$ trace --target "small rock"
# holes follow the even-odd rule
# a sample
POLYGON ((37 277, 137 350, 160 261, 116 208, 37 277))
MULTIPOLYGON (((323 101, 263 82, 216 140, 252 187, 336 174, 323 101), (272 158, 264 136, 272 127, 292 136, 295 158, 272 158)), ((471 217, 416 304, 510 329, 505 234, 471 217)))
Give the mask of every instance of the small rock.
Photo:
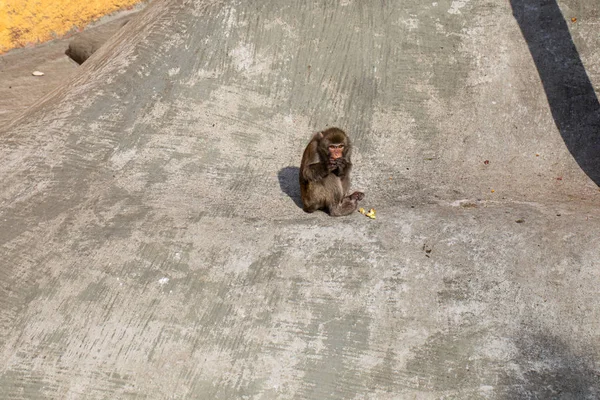
POLYGON ((422 249, 425 252, 425 256, 429 258, 431 253, 434 247, 427 243, 424 243, 422 249))
POLYGON ((167 284, 168 282, 169 284, 169 279, 168 277, 164 277, 160 279, 159 278, 158 284, 162 286, 167 284))
POLYGON ((34 76, 43 76, 44 74, 43 72, 39 71, 35 71, 31 74, 34 76))

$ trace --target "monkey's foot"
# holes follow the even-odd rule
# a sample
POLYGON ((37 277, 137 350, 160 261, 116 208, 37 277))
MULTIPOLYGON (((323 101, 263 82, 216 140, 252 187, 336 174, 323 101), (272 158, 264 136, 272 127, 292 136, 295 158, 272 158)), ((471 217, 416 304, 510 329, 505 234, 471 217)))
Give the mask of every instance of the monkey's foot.
POLYGON ((349 196, 352 200, 359 201, 363 200, 364 196, 364 194, 365 193, 356 191, 349 196))

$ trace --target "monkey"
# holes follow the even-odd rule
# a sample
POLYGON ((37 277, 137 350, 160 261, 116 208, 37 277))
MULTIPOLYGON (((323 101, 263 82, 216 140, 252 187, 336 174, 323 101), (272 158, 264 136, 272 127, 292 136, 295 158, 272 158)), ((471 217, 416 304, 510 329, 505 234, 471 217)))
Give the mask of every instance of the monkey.
POLYGON ((348 195, 350 184, 350 174, 352 166, 351 159, 352 146, 349 137, 341 129, 332 127, 324 131, 315 133, 303 152, 299 176, 301 196, 304 212, 311 213, 317 210, 324 210, 331 216, 342 216, 349 215, 357 209, 358 202, 364 198, 364 193, 356 191, 348 195))

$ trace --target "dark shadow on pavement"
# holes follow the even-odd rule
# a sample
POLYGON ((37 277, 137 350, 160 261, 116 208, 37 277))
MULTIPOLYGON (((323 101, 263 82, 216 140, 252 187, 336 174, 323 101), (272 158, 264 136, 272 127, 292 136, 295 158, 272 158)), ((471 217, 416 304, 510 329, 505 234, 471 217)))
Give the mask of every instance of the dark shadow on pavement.
POLYGON ((582 169, 596 184, 600 186, 600 104, 571 36, 564 16, 555 0, 510 0, 514 16, 518 23, 536 66, 544 88, 555 123, 569 151, 582 169))
POLYGON ((288 166, 280 170, 278 174, 278 177, 281 190, 289 196, 295 203, 301 209, 303 206, 300 193, 299 178, 299 167, 288 166))
POLYGON ((503 399, 598 399, 600 395, 600 373, 595 367, 596 362, 592 351, 588 355, 575 353, 569 345, 560 339, 540 332, 536 333, 527 333, 527 329, 524 329, 521 336, 514 342, 517 352, 511 361, 519 368, 513 369, 513 373, 505 376, 499 387, 504 388, 503 399))

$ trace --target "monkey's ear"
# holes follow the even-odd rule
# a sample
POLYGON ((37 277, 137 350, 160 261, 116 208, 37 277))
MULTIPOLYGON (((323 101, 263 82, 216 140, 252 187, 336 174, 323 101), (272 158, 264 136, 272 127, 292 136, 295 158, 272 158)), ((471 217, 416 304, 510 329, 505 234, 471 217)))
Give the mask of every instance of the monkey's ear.
POLYGON ((313 139, 314 140, 319 140, 323 139, 323 132, 318 132, 314 134, 313 139))

